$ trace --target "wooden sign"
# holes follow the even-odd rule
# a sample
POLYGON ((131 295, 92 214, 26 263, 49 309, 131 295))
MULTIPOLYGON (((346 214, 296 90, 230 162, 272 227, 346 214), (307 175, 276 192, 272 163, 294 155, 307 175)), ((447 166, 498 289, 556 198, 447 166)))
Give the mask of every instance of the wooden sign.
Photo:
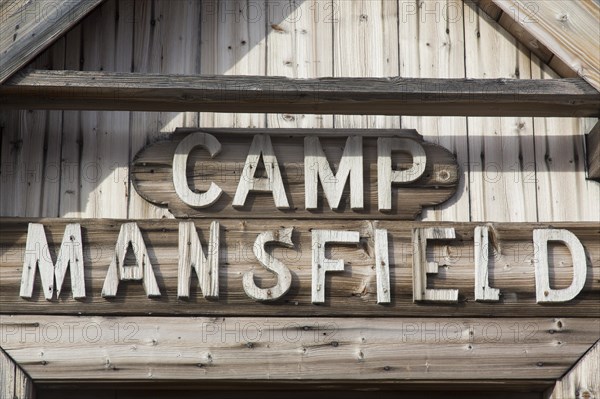
POLYGON ((179 129, 169 140, 151 144, 136 155, 131 170, 132 182, 138 193, 152 203, 167 207, 177 217, 293 218, 392 219, 414 219, 424 207, 440 204, 451 197, 457 189, 459 175, 456 159, 449 151, 437 145, 425 142, 414 130, 350 130, 312 129, 308 130, 228 129, 197 130, 179 129))
POLYGON ((233 220, 147 220, 133 221, 48 219, 44 220, 3 219, 0 228, 0 300, 2 313, 125 314, 259 315, 470 316, 552 316, 599 317, 598 297, 600 293, 600 244, 596 223, 543 224, 441 224, 389 221, 294 220, 280 221, 265 219, 233 220))

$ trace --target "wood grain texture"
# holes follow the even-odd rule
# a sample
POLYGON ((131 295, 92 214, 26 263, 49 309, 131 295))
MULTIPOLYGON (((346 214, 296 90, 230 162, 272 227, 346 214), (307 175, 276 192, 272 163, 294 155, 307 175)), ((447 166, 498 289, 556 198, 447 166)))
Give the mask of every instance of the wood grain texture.
MULTIPOLYGON (((133 72, 149 73, 198 74, 200 70, 200 2, 181 1, 175 4, 166 0, 154 0, 152 1, 136 1, 132 21, 134 26, 133 61, 133 72), (178 29, 173 29, 172 26, 178 26, 178 29)), ((130 127, 131 142, 130 147, 130 161, 139 150, 149 143, 166 136, 177 127, 198 127, 198 112, 131 112, 130 127)), ((128 200, 128 214, 130 218, 154 218, 173 217, 167 210, 144 201, 130 185, 128 200)))
POLYGON ((543 44, 600 92, 600 23, 600 6, 595 0, 583 0, 579 1, 557 0, 540 3, 529 3, 523 0, 494 0, 495 4, 499 7, 526 31, 543 44))
POLYGON ((594 126, 591 131, 587 134, 586 138, 587 168, 588 178, 600 181, 600 120, 594 126))
MULTIPOLYGON (((536 221, 536 206, 531 199, 535 197, 535 168, 533 122, 531 118, 468 118, 471 215, 471 221, 536 221)), ((531 76, 530 55, 528 50, 523 47, 494 21, 482 15, 482 10, 474 10, 478 13, 465 19, 465 61, 467 78, 483 78, 491 76, 502 76, 513 81, 528 81, 531 76), (484 62, 483 59, 502 59, 502 62, 484 62)))
POLYGON ((14 362, 1 347, 0 349, 0 397, 3 399, 33 399, 35 396, 35 390, 31 378, 25 374, 21 367, 14 362))
POLYGON ((253 246, 253 252, 257 260, 266 268, 277 275, 277 281, 275 285, 263 288, 256 285, 253 271, 246 272, 243 276, 243 287, 248 296, 255 300, 264 301, 270 301, 279 299, 289 291, 292 281, 292 275, 288 268, 279 260, 272 256, 267 250, 267 245, 273 245, 275 244, 289 248, 295 247, 292 241, 293 227, 272 231, 264 232, 258 235, 253 246))
MULTIPOLYGON (((61 160, 62 112, 58 111, 32 110, 6 110, 5 123, 2 136, 3 158, 2 172, 3 177, 0 181, 0 207, 5 215, 35 217, 45 215, 52 217, 59 216, 59 195, 61 160)), ((64 68, 65 46, 64 40, 58 40, 55 45, 45 51, 37 57, 32 65, 37 68, 64 68)))
MULTIPOLYGON (((462 0, 429 0, 425 2, 416 1, 399 1, 400 8, 399 21, 399 42, 400 76, 419 78, 465 78, 464 14, 462 0)), ((425 209, 420 218, 424 221, 469 221, 469 191, 468 136, 466 118, 454 116, 446 117, 416 117, 403 115, 401 119, 403 128, 413 128, 420 132, 426 140, 442 145, 453 153, 457 159, 460 176, 457 192, 451 199, 432 208, 425 209)))
MULTIPOLYGON (((345 135, 339 135, 337 130, 293 129, 223 129, 219 130, 203 129, 198 131, 183 130, 173 135, 170 141, 157 142, 138 153, 131 167, 132 179, 138 193, 152 203, 168 207, 173 214, 180 217, 206 217, 281 218, 299 217, 303 218, 319 216, 330 218, 388 218, 413 219, 423 207, 438 204, 451 197, 455 191, 458 177, 456 162, 448 151, 439 146, 421 141, 420 136, 411 130, 339 130, 345 135), (342 194, 338 209, 332 210, 335 200, 328 201, 322 188, 318 188, 316 208, 308 211, 305 205, 307 191, 305 169, 305 136, 317 136, 328 161, 335 166, 339 175, 342 166, 341 161, 346 145, 346 135, 363 135, 363 163, 360 171, 365 178, 358 181, 353 176, 338 192, 342 194), (206 191, 213 182, 224 192, 211 207, 199 208, 189 206, 177 196, 173 182, 172 160, 175 149, 186 136, 199 132, 214 135, 221 144, 221 152, 213 159, 205 149, 193 150, 188 158, 187 181, 191 190, 206 191), (405 140, 424 150, 427 158, 423 173, 416 181, 406 178, 402 184, 385 183, 380 176, 377 136, 400 136, 394 140, 405 140), (258 157, 258 151, 252 149, 259 134, 270 135, 277 166, 272 156, 258 157), (364 208, 352 210, 351 196, 360 188, 358 182, 363 184, 364 208), (377 200, 380 184, 386 184, 381 190, 388 188, 389 212, 378 212, 382 202, 377 200), (263 191, 269 188, 274 192, 244 194, 253 186, 263 191), (261 158, 268 170, 261 172, 268 177, 260 177, 261 158), (261 184, 267 181, 273 175, 272 185, 261 184), (281 185, 279 182, 279 169, 281 169, 281 185)), ((415 161, 412 156, 395 150, 386 169, 395 176, 403 174, 415 161)))
POLYGON ((495 4, 493 0, 465 0, 465 3, 468 4, 470 3, 479 7, 494 21, 499 21, 503 13, 502 9, 495 4))
MULTIPOLYGON (((499 6, 494 3, 494 0, 465 0, 465 6, 477 5, 493 20, 497 22, 508 32, 540 59, 547 64, 563 78, 570 78, 578 76, 577 72, 575 71, 560 58, 549 49, 513 18, 516 14, 512 8, 510 13, 505 13, 499 6)), ((530 5, 530 8, 534 10, 540 5, 530 5)))
MULTIPOLYGON (((331 13, 327 13, 333 20, 333 55, 334 77, 386 77, 388 87, 393 86, 391 76, 399 76, 398 49, 398 3, 394 1, 382 0, 358 0, 354 1, 332 1, 331 13)), ((411 113, 398 106, 395 113, 377 112, 377 116, 369 115, 364 106, 362 110, 357 110, 356 115, 351 115, 340 109, 331 111, 337 114, 334 118, 334 127, 339 128, 400 128, 400 115, 411 113), (399 116, 382 116, 384 115, 397 115, 399 116)), ((320 93, 316 97, 319 102, 322 98, 320 93)), ((321 84, 330 85, 325 79, 321 84)), ((364 100, 357 100, 364 104, 364 100)))
POLYGON ((2 397, 9 399, 14 397, 15 383, 15 370, 16 366, 14 362, 8 357, 4 351, 0 349, 0 386, 2 389, 2 397))
POLYGON ((355 245, 359 244, 360 237, 358 231, 336 230, 329 230, 313 229, 311 232, 312 239, 311 243, 312 253, 312 282, 311 286, 312 290, 311 300, 313 304, 320 304, 325 303, 326 289, 326 272, 343 272, 345 269, 345 263, 343 259, 329 259, 326 255, 326 246, 333 244, 351 245, 355 245))
POLYGON ((112 318, 91 317, 2 316, 0 322, 4 337, 4 349, 38 382, 146 380, 150 381, 173 380, 281 380, 302 379, 416 380, 465 379, 469 380, 536 379, 558 379, 597 339, 600 319, 554 318, 533 318, 527 321, 511 318, 496 319, 432 318, 389 319, 371 318, 364 319, 318 318, 311 320, 292 318, 129 318, 122 323, 112 318), (30 335, 20 339, 25 330, 30 335))
MULTIPOLYGON (((82 116, 82 112, 74 110, 62 111, 61 153, 60 176, 59 217, 77 217, 81 216, 80 208, 81 198, 81 188, 82 168, 80 164, 81 148, 83 134, 81 126, 82 116)), ((65 35, 65 68, 71 70, 79 70, 81 66, 82 56, 82 24, 76 26, 65 35)))
POLYGON ((475 228, 474 235, 474 252, 475 274, 475 301, 498 301, 500 296, 499 289, 489 287, 489 258, 490 254, 489 237, 490 232, 488 226, 479 226, 475 228))
MULTIPOLYGON (((268 14, 265 0, 238 0, 226 1, 210 0, 201 2, 201 14, 200 33, 201 41, 200 58, 202 79, 211 79, 216 75, 229 79, 233 75, 243 75, 262 76, 266 74, 267 48, 267 41, 266 34, 268 14)), ((251 114, 247 112, 277 112, 273 109, 245 109, 230 107, 223 113, 211 113, 219 110, 213 108, 196 106, 187 108, 179 106, 171 110, 178 111, 200 111, 200 122, 202 127, 237 127, 241 128, 264 127, 267 119, 264 114, 251 114)), ((236 82, 233 87, 228 84, 220 87, 212 93, 219 95, 230 88, 237 92, 236 96, 240 99, 245 96, 246 88, 253 89, 243 83, 239 86, 236 82)))
MULTIPOLYGON (((80 127, 81 131, 80 148, 80 198, 79 211, 83 217, 107 217, 111 214, 121 218, 127 218, 128 188, 129 138, 129 112, 90 111, 81 113, 80 127)), ((133 26, 131 20, 133 13, 133 0, 119 1, 109 1, 103 4, 90 17, 83 26, 82 37, 82 54, 83 60, 82 69, 101 72, 108 71, 112 73, 130 71, 133 48, 133 26), (118 14, 124 18, 115 18, 118 14)))
POLYGON ((60 298, 60 293, 67 270, 70 269, 71 287, 74 299, 85 298, 84 261, 80 226, 76 224, 70 224, 66 226, 60 249, 57 254, 57 263, 52 262, 43 224, 30 223, 28 227, 26 252, 20 291, 20 296, 24 298, 30 298, 34 289, 35 277, 38 272, 41 278, 45 299, 52 300, 54 293, 54 280, 56 280, 56 296, 60 298))
MULTIPOLYGON (((268 0, 266 4, 268 17, 266 50, 267 56, 266 74, 272 76, 283 76, 291 78, 313 78, 333 76, 333 27, 338 21, 336 4, 331 0, 311 0, 299 2, 292 0, 268 0)), ((271 128, 333 128, 333 115, 304 114, 267 114, 267 126, 271 128)))
POLYGON ((364 208, 363 144, 361 136, 349 136, 345 144, 344 151, 338 164, 337 171, 333 172, 326 155, 323 150, 318 137, 304 137, 304 165, 305 187, 305 208, 310 209, 318 209, 318 194, 320 186, 331 209, 337 210, 339 206, 346 183, 350 179, 350 208, 359 210, 364 208))
POLYGON ((594 398, 600 396, 600 341, 598 341, 564 376, 557 381, 555 386, 548 391, 547 399, 566 399, 575 398, 579 399, 594 398))
POLYGON ((210 230, 207 251, 205 255, 193 222, 180 222, 179 233, 179 247, 183 249, 183 253, 179 256, 178 269, 178 289, 177 294, 178 298, 189 298, 192 269, 196 272, 200 288, 203 296, 210 298, 218 298, 219 294, 219 256, 220 234, 220 226, 218 222, 213 221, 210 226, 210 230))
POLYGON ((435 302, 443 302, 454 303, 458 302, 458 289, 436 289, 428 288, 427 279, 427 274, 438 274, 439 270, 439 263, 435 261, 427 261, 427 249, 429 240, 448 240, 455 239, 455 232, 454 228, 448 228, 430 227, 428 228, 417 228, 413 230, 412 238, 413 246, 413 257, 412 261, 413 273, 413 301, 418 302, 424 301, 435 302))
POLYGON ((533 232, 534 245, 537 249, 534 259, 536 271, 536 299, 538 303, 551 302, 567 302, 573 299, 584 286, 587 273, 585 250, 577 238, 569 231, 562 229, 535 229, 533 232), (573 260, 573 278, 571 283, 568 287, 561 289, 551 289, 550 284, 548 256, 548 249, 550 241, 559 242, 567 246, 573 260))
MULTIPOLYGON (((466 116, 553 116, 574 117, 599 116, 600 94, 582 79, 558 79, 546 81, 533 80, 475 79, 366 78, 362 77, 345 78, 293 79, 280 77, 234 76, 204 76, 170 75, 89 71, 49 71, 36 70, 20 73, 0 87, 0 99, 4 108, 106 110, 159 111, 258 112, 335 114, 466 116)), ((255 123, 240 123, 233 127, 261 127, 255 123)))
POLYGON ((4 83, 6 79, 33 60, 36 56, 77 23, 87 14, 95 8, 102 0, 39 0, 25 2, 19 1, 7 2, 0 7, 0 47, 1 51, 0 58, 0 83, 4 83))
MULTIPOLYGON (((537 189, 537 198, 538 220, 542 222, 578 220, 600 221, 600 183, 585 178, 585 153, 584 146, 585 134, 589 132, 597 120, 553 118, 534 118, 536 170, 535 181, 529 176, 527 182, 531 185, 534 181, 537 189)), ((534 78, 553 79, 557 77, 556 73, 536 60, 532 64, 532 73, 534 78)))
POLYGON ((152 263, 148 254, 148 250, 139 228, 135 222, 131 222, 122 224, 120 230, 115 246, 115 250, 104 281, 102 292, 102 297, 116 297, 118 288, 121 281, 142 281, 145 292, 148 298, 161 296, 160 290, 157 284, 153 269, 152 263), (135 257, 135 266, 129 265, 125 266, 126 256, 130 253, 135 257))
MULTIPOLYGON (((476 224, 438 224, 391 221, 342 221, 330 220, 325 223, 319 220, 220 220, 219 300, 203 299, 196 277, 192 278, 189 301, 177 300, 179 243, 179 222, 172 220, 137 220, 161 295, 160 298, 148 299, 140 281, 121 282, 115 299, 101 297, 102 287, 115 254, 115 245, 122 224, 132 222, 103 219, 80 220, 84 245, 85 278, 87 299, 72 300, 67 276, 60 298, 46 301, 37 281, 30 301, 19 297, 27 229, 27 219, 2 219, 0 226, 1 261, 0 266, 0 312, 6 314, 66 314, 75 312, 84 314, 229 315, 266 315, 297 316, 320 315, 353 316, 516 316, 522 317, 549 316, 599 317, 597 299, 600 288, 600 248, 597 223, 507 224, 493 224, 493 240, 498 244, 499 252, 491 252, 489 266, 490 286, 501 290, 501 300, 496 303, 474 302, 474 231, 476 224), (583 290, 573 302, 536 305, 533 233, 534 229, 566 229, 574 233, 582 243, 586 251, 587 277, 583 290), (247 296, 243 288, 243 274, 253 270, 255 283, 262 288, 273 286, 277 280, 273 274, 261 266, 252 250, 258 234, 292 227, 294 249, 275 245, 269 252, 288 267, 292 274, 292 285, 288 293, 279 300, 271 303, 258 303, 247 296), (413 228, 454 228, 456 240, 431 240, 426 248, 427 260, 438 262, 438 274, 428 279, 427 286, 433 289, 455 289, 459 291, 458 304, 413 304, 413 228), (360 244, 327 246, 325 257, 345 260, 344 271, 327 275, 325 303, 319 306, 311 304, 312 273, 311 269, 313 252, 311 230, 324 229, 357 232, 360 236, 360 244), (386 229, 388 233, 391 304, 377 305, 374 231, 378 229, 386 229)), ((569 287, 573 278, 572 256, 564 245, 552 245, 548 251, 551 267, 551 287, 556 288, 569 287)), ((43 219, 35 222, 43 223, 53 260, 69 219, 43 219)), ((194 221, 203 247, 209 244, 210 220, 194 221)), ((125 259, 125 268, 135 264, 135 259, 125 259)))

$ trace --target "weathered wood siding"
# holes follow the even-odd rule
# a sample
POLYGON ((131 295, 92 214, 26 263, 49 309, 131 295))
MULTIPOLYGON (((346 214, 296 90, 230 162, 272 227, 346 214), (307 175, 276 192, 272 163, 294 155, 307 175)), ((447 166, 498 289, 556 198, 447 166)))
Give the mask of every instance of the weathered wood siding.
MULTIPOLYGON (((416 128, 427 139, 445 146, 456 155, 462 170, 460 190, 448 203, 423 211, 422 220, 475 221, 600 221, 600 184, 585 180, 584 133, 590 130, 594 121, 584 119, 351 116, 264 114, 40 111, 2 111, 1 115, 2 143, 1 151, 0 216, 148 218, 172 217, 168 212, 141 199, 128 180, 128 165, 139 149, 180 127, 255 127, 416 128)), ((281 75, 292 77, 348 76, 531 78, 554 78, 558 76, 470 1, 367 0, 351 2, 336 0, 241 0, 222 2, 109 0, 34 61, 35 68, 198 74, 281 75)))
MULTIPOLYGON (((228 309, 226 320, 208 310, 188 312, 200 317, 154 317, 171 315, 174 295, 135 309, 136 317, 124 317, 131 309, 104 312, 98 284, 90 287, 91 299, 82 303, 70 299, 61 304, 88 315, 40 315, 59 302, 25 301, 17 295, 20 279, 17 263, 8 265, 2 293, 0 327, 12 333, 0 345, 38 383, 63 381, 118 380, 197 380, 205 388, 219 379, 239 380, 245 390, 251 379, 291 381, 304 379, 338 381, 354 378, 387 384, 415 383, 418 390, 437 387, 471 390, 470 382, 478 382, 489 389, 518 389, 517 397, 535 396, 555 383, 598 340, 598 309, 594 300, 598 287, 598 246, 592 242, 588 285, 578 302, 551 308, 533 304, 533 268, 524 262, 493 277, 498 286, 510 294, 501 308, 479 303, 434 306, 435 320, 428 307, 412 304, 410 266, 391 278, 399 298, 387 308, 376 304, 374 273, 360 275, 356 266, 340 279, 347 291, 330 286, 334 307, 310 305, 307 269, 293 287, 301 303, 287 303, 249 318, 244 302, 254 306, 237 285, 224 293, 244 300, 223 302, 228 309), (40 351, 40 341, 20 340, 17 331, 47 332, 44 326, 61 323, 79 334, 90 324, 115 333, 113 322, 121 323, 124 342, 103 335, 100 341, 67 342, 66 334, 40 351), (233 328, 283 321, 294 324, 292 330, 277 326, 278 339, 266 340, 212 336, 199 343, 199 325, 233 328), (460 339, 426 338, 432 322, 435 326, 461 324, 460 339), (421 323, 424 339, 400 341, 403 323, 421 323), (496 340, 486 341, 467 327, 491 325, 502 327, 496 340), (307 318, 318 326, 336 326, 335 337, 326 334, 316 342, 307 318), (134 343, 127 342, 130 327, 136 329, 134 343), (293 342, 283 335, 300 332, 293 342), (532 325, 538 329, 534 340, 530 334, 532 325)), ((419 220, 463 222, 583 222, 591 230, 600 220, 600 183, 585 179, 585 135, 597 121, 571 118, 508 118, 258 114, 192 112, 20 111, 0 111, 0 217, 85 218, 97 227, 115 222, 94 219, 153 219, 148 225, 160 223, 155 219, 174 217, 169 211, 147 202, 135 191, 128 174, 137 151, 182 127, 271 128, 339 128, 371 128, 416 129, 426 140, 445 146, 458 159, 460 182, 456 195, 441 206, 425 208, 419 220)), ((108 0, 31 63, 37 69, 185 74, 286 76, 295 78, 338 77, 376 77, 553 79, 559 76, 546 64, 541 50, 535 55, 502 28, 498 22, 479 9, 473 0, 177 0, 108 0)), ((571 391, 574 386, 591 389, 596 380, 579 376, 591 369, 587 362, 564 377, 554 394, 571 391)), ((470 295, 474 278, 470 260, 448 273, 441 273, 470 295)), ((554 281, 563 285, 569 280, 569 261, 566 257, 554 281)), ((127 303, 118 298, 112 303, 128 304, 145 297, 140 287, 131 287, 127 303)), ((255 232, 280 223, 269 222, 250 230, 255 232)), ((305 230, 320 223, 314 219, 302 223, 305 230)), ((447 397, 478 397, 478 393, 468 392, 447 397)), ((345 248, 342 253, 353 257, 358 250, 345 248)), ((16 235, 7 233, 2 240, 11 242, 16 235)), ((114 233, 106 241, 114 249, 114 233)), ((175 288, 173 275, 165 278, 175 288)), ((7 360, 0 351, 0 365, 7 360)), ((425 397, 421 391, 409 397, 425 397)), ((17 239, 26 238, 22 228, 17 239)), ((173 230, 177 222, 165 223, 173 230)), ((224 225, 241 223, 230 219, 224 225)))

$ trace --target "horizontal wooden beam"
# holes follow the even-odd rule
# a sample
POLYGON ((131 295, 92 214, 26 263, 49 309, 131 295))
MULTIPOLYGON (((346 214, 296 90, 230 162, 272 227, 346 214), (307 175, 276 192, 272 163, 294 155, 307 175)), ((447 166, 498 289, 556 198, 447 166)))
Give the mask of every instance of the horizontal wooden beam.
POLYGON ((205 396, 212 397, 245 393, 248 398, 280 399, 283 390, 287 399, 303 399, 307 396, 318 398, 328 395, 333 396, 338 393, 348 399, 365 399, 365 392, 377 392, 377 398, 394 399, 405 397, 412 399, 481 399, 481 395, 485 393, 485 399, 505 399, 509 391, 511 399, 540 399, 541 394, 555 385, 555 380, 547 379, 508 379, 486 380, 451 379, 445 380, 383 380, 331 379, 323 380, 307 379, 285 380, 272 378, 267 381, 254 379, 231 378, 226 380, 188 380, 158 381, 150 382, 146 380, 110 380, 107 384, 100 381, 85 381, 85 385, 76 381, 57 382, 50 379, 48 382, 36 381, 36 387, 47 399, 79 399, 88 392, 105 394, 102 398, 113 399, 119 390, 125 390, 129 393, 135 392, 135 398, 152 397, 158 399, 171 399, 175 389, 180 399, 197 399, 199 388, 205 396))
POLYGON ((206 380, 247 379, 251 380, 346 379, 369 380, 450 380, 555 379, 561 377, 597 340, 600 319, 556 318, 502 319, 418 318, 392 319, 370 318, 251 318, 243 317, 221 318, 175 318, 133 317, 125 319, 81 316, 0 316, 3 348, 36 381, 45 381, 206 380))
MULTIPOLYGON (((110 265, 115 257, 115 248, 122 224, 134 222, 102 219, 49 219, 41 220, 0 218, 0 314, 37 314, 175 315, 330 316, 363 316, 402 317, 411 316, 528 317, 545 316, 600 317, 598 298, 600 294, 600 243, 597 223, 554 223, 550 225, 517 223, 489 225, 489 246, 480 241, 485 250, 479 255, 489 258, 489 286, 500 290, 498 302, 475 301, 475 256, 474 231, 476 223, 427 223, 392 221, 295 220, 235 219, 219 219, 220 231, 218 298, 204 298, 195 272, 191 272, 191 287, 187 299, 178 299, 179 275, 179 260, 186 248, 179 248, 179 220, 138 220, 138 225, 147 248, 148 257, 143 260, 150 263, 161 297, 149 298, 141 281, 121 281, 114 299, 101 296, 110 265), (535 253, 532 230, 549 228, 570 230, 581 242, 587 257, 587 275, 584 287, 573 300, 562 303, 536 303, 535 253), (67 223, 79 223, 81 227, 85 288, 85 298, 73 299, 71 272, 67 272, 59 298, 44 299, 47 287, 41 288, 39 271, 35 279, 31 299, 21 298, 23 271, 26 253, 35 254, 34 248, 44 248, 32 242, 27 253, 26 242, 29 221, 41 223, 49 244, 49 255, 55 263, 67 223), (438 274, 428 274, 428 288, 458 290, 458 303, 427 302, 413 303, 413 284, 414 227, 455 228, 456 239, 428 241, 426 260, 439 263, 438 274), (259 263, 255 246, 259 234, 292 227, 292 249, 275 243, 266 249, 291 272, 291 285, 288 291, 275 301, 261 302, 251 298, 244 288, 244 275, 250 271, 257 286, 267 289, 275 286, 280 279, 259 263), (358 232, 358 244, 326 244, 326 258, 343 260, 343 271, 327 273, 323 286, 325 302, 317 305, 312 302, 314 248, 312 238, 312 229, 325 229, 358 232), (383 272, 376 265, 376 258, 389 265, 389 304, 378 304, 378 275, 383 272), (375 229, 387 229, 387 257, 385 250, 376 252, 375 229)), ((548 253, 552 288, 567 288, 573 280, 573 258, 565 245, 552 244, 548 253)), ((193 221, 207 256, 217 247, 209 242, 211 219, 201 219, 193 221)), ((122 265, 133 268, 135 261, 131 252, 122 265)), ((134 247, 142 248, 137 240, 134 247)))
POLYGON ((600 116, 600 93, 582 79, 529 80, 481 79, 356 78, 293 79, 282 77, 248 76, 195 76, 76 71, 50 71, 34 70, 16 76, 0 87, 0 106, 4 108, 95 110, 171 111, 240 112, 339 114, 493 116, 582 117, 600 116))

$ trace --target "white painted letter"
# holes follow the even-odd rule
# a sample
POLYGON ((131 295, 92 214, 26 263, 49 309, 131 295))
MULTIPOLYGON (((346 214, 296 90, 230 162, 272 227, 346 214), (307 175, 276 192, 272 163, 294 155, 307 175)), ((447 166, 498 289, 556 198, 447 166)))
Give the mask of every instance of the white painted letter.
POLYGON ((491 288, 489 285, 488 255, 489 251, 488 226, 476 226, 474 234, 474 249, 475 271, 475 301, 499 301, 499 297, 500 291, 495 288, 491 288))
POLYGON ((427 301, 458 302, 458 290, 454 289, 427 289, 427 274, 433 274, 438 273, 438 262, 427 262, 427 241, 434 239, 451 239, 455 238, 455 232, 454 228, 417 228, 413 230, 413 301, 427 301))
POLYGON ((292 279, 291 272, 284 264, 267 252, 266 247, 269 243, 277 243, 289 248, 293 248, 293 243, 291 239, 293 231, 293 227, 274 231, 269 231, 259 234, 256 239, 253 248, 254 255, 264 267, 277 275, 278 280, 275 286, 268 288, 261 288, 256 285, 254 281, 254 273, 250 270, 243 275, 243 286, 247 295, 255 300, 264 301, 276 300, 286 294, 291 286, 292 279))
POLYGON ((354 231, 318 230, 312 230, 312 303, 323 303, 325 299, 325 274, 329 271, 344 271, 344 261, 340 259, 334 260, 325 258, 325 246, 329 243, 347 243, 351 244, 359 242, 360 237, 358 232, 354 231))
POLYGON ((392 194, 391 187, 392 183, 407 183, 415 181, 424 173, 426 165, 426 154, 422 145, 415 140, 404 138, 378 138, 378 209, 381 211, 390 211, 392 207, 392 194), (393 151, 401 151, 409 153, 413 157, 412 165, 409 169, 400 171, 392 170, 392 162, 391 155, 393 151))
POLYGON ((193 133, 184 138, 176 147, 173 159, 172 172, 175 190, 180 199, 188 205, 196 207, 207 207, 215 203, 222 194, 222 190, 212 181, 209 188, 205 193, 197 193, 192 191, 188 185, 186 173, 188 156, 193 149, 199 146, 205 148, 213 159, 221 150, 221 146, 218 140, 212 135, 205 133, 193 133))
POLYGON ((585 251, 581 243, 574 234, 567 230, 561 229, 533 229, 535 273, 536 283, 536 299, 537 303, 559 302, 566 302, 575 298, 581 291, 585 285, 587 270, 585 251), (559 241, 566 245, 570 251, 573 262, 573 279, 571 285, 564 289, 551 289, 549 282, 548 245, 548 241, 559 241))
POLYGON ((219 270, 220 226, 217 221, 213 221, 210 226, 210 234, 206 257, 203 251, 202 246, 193 222, 179 222, 179 251, 178 274, 178 298, 188 298, 190 289, 191 277, 191 269, 195 269, 199 282, 199 286, 202 292, 203 297, 218 298, 219 294, 219 270))
POLYGON ((117 295, 118 286, 120 281, 142 280, 145 292, 148 297, 157 297, 161 295, 155 277, 151 263, 148 255, 147 248, 136 222, 122 224, 120 230, 115 249, 115 253, 109 266, 103 287, 102 294, 103 297, 113 297, 117 295), (132 248, 136 261, 136 265, 124 267, 124 262, 130 246, 132 248))
POLYGON ((390 292, 389 269, 388 237, 387 236, 388 233, 386 229, 375 229, 375 238, 374 242, 375 246, 375 254, 377 285, 377 304, 390 303, 391 299, 390 292))
POLYGON ((24 298, 31 298, 35 279, 36 271, 39 267, 44 295, 47 300, 52 300, 54 288, 54 279, 56 279, 57 298, 59 297, 67 270, 70 266, 70 271, 73 299, 85 298, 84 264, 80 224, 68 224, 65 228, 62 242, 58 253, 56 267, 52 261, 43 225, 35 223, 29 223, 20 291, 20 296, 24 298))
POLYGON ((350 175, 350 205, 352 209, 363 209, 363 169, 362 136, 352 136, 347 139, 345 148, 336 174, 332 172, 318 137, 304 137, 305 190, 305 207, 310 210, 318 208, 318 180, 320 179, 323 190, 331 209, 337 210, 347 181, 350 175))
POLYGON ((274 152, 270 138, 268 135, 259 134, 254 136, 243 170, 232 204, 235 207, 241 207, 245 205, 247 196, 250 191, 261 192, 272 192, 275 204, 278 209, 288 209, 290 208, 286 195, 277 159, 274 152), (263 178, 255 177, 256 168, 260 160, 262 156, 266 171, 267 177, 263 178))

